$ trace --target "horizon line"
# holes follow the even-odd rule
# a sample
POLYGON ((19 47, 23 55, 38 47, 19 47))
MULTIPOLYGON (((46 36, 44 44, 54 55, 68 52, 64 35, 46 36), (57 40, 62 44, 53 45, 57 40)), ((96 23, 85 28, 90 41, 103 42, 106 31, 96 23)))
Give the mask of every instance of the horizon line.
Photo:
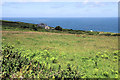
MULTIPOLYGON (((112 17, 0 17, 3 18, 114 18, 112 17)), ((114 17, 118 18, 118 16, 116 16, 114 17)))

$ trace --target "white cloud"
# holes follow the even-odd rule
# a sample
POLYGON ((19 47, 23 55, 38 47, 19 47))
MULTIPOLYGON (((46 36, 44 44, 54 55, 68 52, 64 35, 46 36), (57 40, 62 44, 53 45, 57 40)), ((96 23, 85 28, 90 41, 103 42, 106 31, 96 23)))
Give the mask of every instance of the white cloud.
POLYGON ((88 0, 84 0, 83 3, 83 4, 87 4, 89 1, 88 0))

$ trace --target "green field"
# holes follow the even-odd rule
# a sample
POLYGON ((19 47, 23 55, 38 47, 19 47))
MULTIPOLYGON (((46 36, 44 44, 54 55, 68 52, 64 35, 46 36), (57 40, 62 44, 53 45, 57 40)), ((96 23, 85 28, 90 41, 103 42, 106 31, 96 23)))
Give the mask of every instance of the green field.
MULTIPOLYGON (((79 34, 75 34, 59 33, 41 32, 37 32, 27 31, 29 32, 21 31, 3 31, 2 34, 2 43, 3 45, 7 44, 12 45, 16 48, 15 49, 23 50, 21 55, 24 56, 25 56, 31 60, 35 60, 41 63, 47 63, 46 66, 50 66, 57 70, 58 69, 58 65, 60 65, 62 70, 67 70, 68 65, 70 65, 73 70, 76 69, 79 71, 78 75, 82 77, 80 78, 117 78, 118 76, 118 56, 117 58, 118 50, 118 37, 116 36, 105 36, 95 35, 79 34), (46 57, 41 56, 44 55, 50 55, 46 57)), ((63 77, 68 77, 64 75, 63 77)), ((15 74, 19 75, 18 73, 15 74)), ((53 75, 56 76, 56 75, 57 74, 53 75)), ((47 76, 42 76, 45 77, 47 76)))
POLYGON ((2 74, 1 74, 3 79, 4 78, 56 78, 54 79, 63 78, 114 78, 118 78, 118 52, 119 54, 118 47, 118 37, 120 34, 115 33, 103 32, 94 32, 78 30, 64 29, 61 30, 63 31, 55 30, 46 30, 41 28, 37 28, 35 24, 24 23, 20 22, 2 21, 2 57, 0 57, 2 60, 2 74))

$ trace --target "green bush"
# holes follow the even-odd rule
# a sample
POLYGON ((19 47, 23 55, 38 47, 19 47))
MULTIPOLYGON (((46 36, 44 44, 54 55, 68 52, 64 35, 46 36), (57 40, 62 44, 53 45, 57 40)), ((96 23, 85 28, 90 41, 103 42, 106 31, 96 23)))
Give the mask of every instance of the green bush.
MULTIPOLYGON (((38 62, 38 61, 34 59, 30 59, 24 55, 22 55, 22 50, 18 49, 15 49, 14 46, 13 46, 6 45, 2 47, 2 53, 3 57, 2 64, 2 78, 22 78, 20 77, 25 78, 56 78, 54 79, 63 78, 78 78, 82 77, 80 76, 78 71, 77 69, 73 69, 74 66, 70 66, 70 63, 67 68, 68 69, 63 70, 61 67, 61 65, 58 65, 58 69, 56 69, 56 68, 52 66, 48 63, 41 61, 38 62)), ((45 58, 46 59, 51 56, 47 51, 46 49, 43 54, 41 52, 41 57, 45 58)), ((54 58, 52 58, 53 62, 54 63, 58 62, 57 61, 57 58, 52 57, 54 58)), ((32 55, 28 57, 34 58, 34 56, 37 56, 33 53, 29 53, 32 55)), ((26 56, 27 54, 27 52, 30 52, 28 51, 26 51, 26 56)))
POLYGON ((62 31, 62 27, 58 26, 56 26, 55 29, 56 30, 62 31))
POLYGON ((32 28, 34 31, 38 31, 37 27, 34 25, 33 24, 32 28))
POLYGON ((112 33, 111 36, 120 36, 120 33, 112 33))

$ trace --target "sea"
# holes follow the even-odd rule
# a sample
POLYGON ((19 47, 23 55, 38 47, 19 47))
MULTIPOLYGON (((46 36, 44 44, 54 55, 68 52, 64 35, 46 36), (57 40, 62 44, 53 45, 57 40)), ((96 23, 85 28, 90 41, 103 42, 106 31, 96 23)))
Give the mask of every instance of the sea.
POLYGON ((13 17, 15 18, 11 17, 12 18, 8 17, 3 17, 2 20, 14 21, 19 22, 31 23, 36 24, 44 23, 51 27, 61 26, 62 28, 67 29, 80 30, 91 31, 89 30, 104 32, 109 32, 118 33, 118 18, 116 17, 102 17, 104 18, 100 17, 101 18, 96 17, 92 18, 92 17, 85 18, 87 17, 72 18, 74 17, 70 18, 64 18, 66 17, 62 18, 48 18, 46 17, 42 18, 44 17, 34 18, 18 17, 13 17))

